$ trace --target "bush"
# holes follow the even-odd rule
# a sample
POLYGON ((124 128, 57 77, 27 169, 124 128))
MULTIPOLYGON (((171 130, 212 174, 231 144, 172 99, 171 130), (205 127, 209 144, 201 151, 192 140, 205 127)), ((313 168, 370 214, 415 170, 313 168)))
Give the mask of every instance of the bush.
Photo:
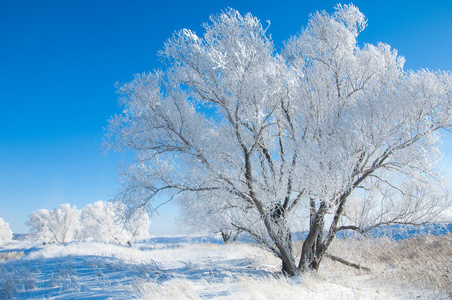
POLYGON ((4 221, 1 217, 0 219, 0 245, 4 243, 8 242, 12 240, 13 235, 8 223, 4 222, 4 221))

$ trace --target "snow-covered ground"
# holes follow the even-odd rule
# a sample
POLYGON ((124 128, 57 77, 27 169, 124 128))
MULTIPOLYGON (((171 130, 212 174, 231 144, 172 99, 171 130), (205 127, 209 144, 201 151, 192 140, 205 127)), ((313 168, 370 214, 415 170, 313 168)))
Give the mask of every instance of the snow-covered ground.
MULTIPOLYGON (((155 238, 145 242, 135 244, 133 248, 123 246, 99 243, 85 242, 54 245, 39 245, 22 241, 13 241, 0 248, 0 298, 27 299, 450 299, 452 292, 434 287, 424 287, 402 278, 407 276, 398 271, 396 263, 390 262, 386 265, 365 260, 364 256, 353 256, 360 263, 366 264, 372 268, 373 272, 359 271, 333 262, 326 258, 319 272, 307 274, 293 278, 285 278, 279 274, 280 262, 269 252, 251 244, 241 243, 230 245, 200 242, 196 239, 182 238, 155 238)), ((346 244, 340 241, 333 249, 341 254, 363 248, 373 248, 386 253, 390 253, 388 246, 369 246, 369 242, 346 244)), ((446 247, 452 247, 450 235, 446 240, 446 247)))

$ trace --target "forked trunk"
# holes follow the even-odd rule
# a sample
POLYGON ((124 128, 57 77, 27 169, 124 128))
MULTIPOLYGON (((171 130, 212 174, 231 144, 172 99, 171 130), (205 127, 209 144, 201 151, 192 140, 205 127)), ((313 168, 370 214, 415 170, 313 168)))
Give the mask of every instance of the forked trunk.
POLYGON ((315 243, 311 246, 310 251, 303 253, 300 259, 300 263, 297 267, 293 258, 291 255, 287 255, 287 253, 281 253, 282 269, 283 274, 289 276, 294 276, 302 272, 312 270, 318 270, 322 259, 324 255, 324 249, 319 244, 315 243))
POLYGON ((321 211, 311 218, 311 224, 310 231, 303 244, 303 245, 298 268, 301 270, 318 270, 319 266, 324 254, 325 250, 324 239, 323 240, 324 226, 325 226, 323 213, 321 211))
POLYGON ((270 236, 275 244, 275 245, 279 252, 279 255, 282 261, 282 271, 284 275, 295 276, 298 272, 295 260, 292 254, 292 235, 290 230, 287 224, 286 215, 286 211, 279 202, 272 210, 269 218, 266 218, 267 230, 268 228, 270 236))

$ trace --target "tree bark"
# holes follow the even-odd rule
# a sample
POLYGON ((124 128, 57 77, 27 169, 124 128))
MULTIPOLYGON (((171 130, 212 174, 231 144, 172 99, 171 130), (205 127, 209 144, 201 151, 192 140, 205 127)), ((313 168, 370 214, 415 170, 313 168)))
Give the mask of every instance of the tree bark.
POLYGON ((319 264, 322 257, 322 252, 324 251, 323 242, 324 220, 324 214, 326 213, 326 209, 325 204, 321 204, 319 209, 316 213, 313 219, 311 219, 311 226, 308 235, 303 243, 302 251, 298 267, 300 270, 309 269, 318 269, 319 264))
POLYGON ((281 245, 277 245, 280 243, 275 243, 281 254, 282 266, 282 271, 284 275, 293 276, 294 276, 298 273, 298 269, 296 267, 295 262, 292 256, 292 253, 287 253, 289 252, 287 248, 285 247, 281 247, 281 245))

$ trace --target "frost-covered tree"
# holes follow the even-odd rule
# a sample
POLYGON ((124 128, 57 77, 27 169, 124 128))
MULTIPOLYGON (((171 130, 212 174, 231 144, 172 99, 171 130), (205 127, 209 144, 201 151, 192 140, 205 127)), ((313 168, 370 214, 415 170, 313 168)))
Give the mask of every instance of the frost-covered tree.
POLYGON ((98 241, 123 244, 127 243, 130 245, 132 241, 141 240, 147 238, 150 221, 149 217, 146 211, 142 210, 136 210, 129 216, 125 218, 122 216, 126 213, 125 206, 120 203, 98 201, 93 204, 89 204, 82 210, 81 215, 82 231, 81 236, 85 239, 90 240, 90 239, 98 241))
POLYGON ((7 242, 11 241, 13 237, 13 234, 10 228, 8 223, 6 222, 1 218, 0 219, 0 245, 7 242))
POLYGON ((98 241, 120 243, 121 235, 123 229, 118 219, 114 205, 111 203, 102 201, 98 201, 92 204, 88 204, 81 212, 81 222, 83 226, 81 234, 82 238, 88 240, 92 239, 98 241))
POLYGON ((127 233, 127 242, 130 246, 132 242, 137 241, 143 240, 149 237, 149 228, 151 224, 151 220, 147 211, 143 208, 134 209, 133 211, 129 211, 125 205, 121 204, 122 212, 121 217, 122 223, 127 233))
POLYGON ((232 9, 211 17, 202 37, 187 29, 177 31, 160 52, 168 67, 164 70, 136 76, 134 80, 120 88, 123 114, 111 118, 106 139, 106 148, 135 151, 135 161, 122 170, 123 190, 117 197, 131 207, 152 207, 162 197, 182 202, 196 200, 201 216, 204 208, 216 208, 226 213, 234 212, 230 225, 249 234, 272 251, 282 260, 283 270, 290 275, 309 269, 317 269, 336 233, 343 230, 355 230, 362 233, 381 225, 396 224, 420 224, 433 220, 442 209, 451 203, 436 163, 440 154, 438 149, 440 129, 452 129, 452 76, 449 72, 407 71, 403 69, 404 59, 386 44, 358 46, 357 37, 366 26, 366 19, 354 5, 338 5, 333 14, 318 12, 312 15, 307 26, 297 35, 287 41, 281 53, 277 53, 265 29, 258 20, 250 14, 242 15, 232 9), (300 252, 295 252, 291 236, 300 224, 306 224, 308 232, 300 252))
POLYGON ((143 240, 149 236, 148 230, 150 223, 150 219, 147 213, 144 209, 137 209, 132 212, 127 212, 124 204, 111 202, 98 201, 93 204, 89 204, 81 211, 69 204, 63 204, 59 208, 50 211, 46 209, 39 209, 31 214, 26 224, 32 228, 33 238, 41 241, 44 243, 64 242, 86 240, 94 240, 113 243, 127 244, 137 240, 143 240))
POLYGON ((180 215, 179 220, 181 227, 187 228, 193 232, 198 232, 220 234, 225 244, 231 242, 235 242, 242 230, 236 228, 233 224, 240 222, 235 218, 240 218, 241 212, 240 210, 236 210, 227 203, 225 203, 212 199, 208 201, 199 201, 196 195, 186 195, 183 200, 178 202, 179 211, 180 215))
POLYGON ((32 213, 29 217, 29 220, 25 223, 32 228, 32 232, 35 238, 45 243, 51 243, 55 242, 59 243, 79 240, 79 235, 81 227, 80 220, 80 212, 76 207, 69 204, 61 204, 60 208, 54 209, 50 211, 46 209, 40 209, 32 213))

